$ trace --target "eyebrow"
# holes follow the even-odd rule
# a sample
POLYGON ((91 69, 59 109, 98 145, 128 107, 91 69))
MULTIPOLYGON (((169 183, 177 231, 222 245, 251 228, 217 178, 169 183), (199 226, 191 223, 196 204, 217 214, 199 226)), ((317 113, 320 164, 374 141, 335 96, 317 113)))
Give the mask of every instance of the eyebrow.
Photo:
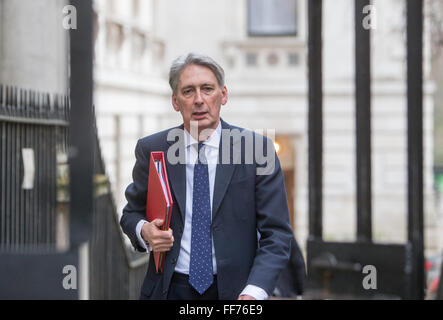
MULTIPOLYGON (((216 85, 212 83, 204 83, 199 86, 201 87, 206 86, 210 86, 213 87, 216 85)), ((191 89, 189 88, 193 88, 196 86, 192 85, 186 85, 188 86, 184 86, 184 87, 180 89, 182 90, 191 89)))

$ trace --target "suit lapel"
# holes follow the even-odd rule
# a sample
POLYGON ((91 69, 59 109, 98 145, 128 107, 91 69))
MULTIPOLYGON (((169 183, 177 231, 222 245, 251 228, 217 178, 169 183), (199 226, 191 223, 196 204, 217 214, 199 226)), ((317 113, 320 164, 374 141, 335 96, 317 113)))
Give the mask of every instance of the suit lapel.
MULTIPOLYGON (((183 125, 170 130, 177 130, 176 139, 175 141, 167 141, 167 147, 165 154, 166 161, 166 165, 168 172, 168 176, 171 188, 177 202, 178 207, 181 215, 183 226, 185 220, 186 198, 186 166, 185 161, 180 161, 176 163, 175 159, 168 159, 168 152, 169 148, 173 148, 174 154, 180 148, 184 148, 184 139, 183 133, 184 127, 183 125)), ((180 152, 184 152, 184 149, 181 149, 180 152)))
POLYGON ((221 119, 222 128, 222 132, 220 140, 219 151, 219 161, 217 165, 215 182, 214 189, 212 212, 212 220, 213 222, 217 213, 228 187, 232 177, 235 167, 233 159, 233 146, 240 141, 234 136, 234 140, 227 136, 231 136, 228 134, 232 128, 232 127, 221 119), (223 152, 229 152, 229 163, 223 164, 223 152), (227 144, 226 139, 230 138, 229 139, 229 149, 225 146, 223 146, 223 140, 225 144, 227 144))

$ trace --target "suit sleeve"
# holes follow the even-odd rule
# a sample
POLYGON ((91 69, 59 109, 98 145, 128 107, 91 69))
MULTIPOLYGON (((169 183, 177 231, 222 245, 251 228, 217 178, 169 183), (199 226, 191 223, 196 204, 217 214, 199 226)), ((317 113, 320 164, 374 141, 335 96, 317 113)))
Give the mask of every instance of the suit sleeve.
POLYGON ((127 204, 123 209, 123 214, 120 220, 120 224, 124 232, 129 238, 133 246, 137 251, 144 252, 147 250, 141 246, 136 235, 136 229, 137 225, 142 219, 146 219, 145 216, 149 169, 149 157, 150 153, 144 145, 141 139, 137 143, 135 150, 136 162, 132 172, 133 181, 127 188, 125 194, 127 200, 127 204))
POLYGON ((270 296, 274 290, 279 274, 288 262, 290 254, 291 241, 293 234, 289 221, 289 211, 288 207, 283 174, 281 169, 279 160, 273 148, 273 143, 270 139, 266 138, 266 143, 272 145, 269 149, 274 154, 273 165, 265 174, 256 174, 256 181, 255 199, 256 209, 257 229, 260 234, 259 243, 253 265, 249 276, 248 283, 263 288, 270 296))

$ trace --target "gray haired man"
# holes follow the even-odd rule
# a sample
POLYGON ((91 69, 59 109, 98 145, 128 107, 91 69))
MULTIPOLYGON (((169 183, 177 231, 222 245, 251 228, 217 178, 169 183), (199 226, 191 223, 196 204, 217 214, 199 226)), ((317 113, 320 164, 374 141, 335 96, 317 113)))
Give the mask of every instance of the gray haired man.
POLYGON ((139 140, 135 149, 136 161, 133 172, 133 181, 126 190, 127 204, 123 210, 121 225, 136 250, 152 252, 147 273, 141 289, 141 299, 205 300, 220 299, 267 299, 273 292, 279 273, 288 261, 292 237, 283 174, 271 140, 263 136, 229 124, 220 118, 220 108, 228 102, 228 91, 225 84, 223 69, 211 57, 195 54, 188 54, 175 60, 171 66, 169 82, 172 90, 172 105, 174 110, 181 113, 184 122, 180 126, 157 133, 139 140), (174 203, 169 231, 162 231, 163 220, 145 221, 145 212, 147 197, 149 158, 151 151, 162 151, 166 152, 177 143, 181 145, 186 161, 177 162, 167 161, 166 165, 174 203), (246 158, 241 136, 225 134, 232 131, 247 133, 252 137, 253 150, 258 143, 267 147, 259 150, 270 150, 274 162, 267 174, 257 174, 257 170, 265 164, 254 159, 249 163, 234 161, 232 149, 240 148, 240 159, 246 158), (164 273, 156 273, 152 251, 166 253, 164 273), (183 132, 172 142, 168 137, 172 130, 183 132), (221 148, 222 142, 227 136, 229 148, 221 148))

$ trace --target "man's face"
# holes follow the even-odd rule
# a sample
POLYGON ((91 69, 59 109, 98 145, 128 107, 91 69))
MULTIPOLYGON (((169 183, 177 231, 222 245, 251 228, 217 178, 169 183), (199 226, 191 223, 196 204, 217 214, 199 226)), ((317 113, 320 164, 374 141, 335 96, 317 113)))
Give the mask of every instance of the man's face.
POLYGON ((190 122, 194 121, 198 122, 198 129, 199 133, 205 129, 215 129, 218 125, 220 117, 220 111, 221 105, 225 105, 227 101, 227 90, 226 86, 220 87, 215 76, 211 70, 203 66, 195 65, 188 65, 182 72, 179 78, 177 90, 176 94, 172 94, 172 102, 174 109, 182 114, 185 128, 190 132, 190 122))

